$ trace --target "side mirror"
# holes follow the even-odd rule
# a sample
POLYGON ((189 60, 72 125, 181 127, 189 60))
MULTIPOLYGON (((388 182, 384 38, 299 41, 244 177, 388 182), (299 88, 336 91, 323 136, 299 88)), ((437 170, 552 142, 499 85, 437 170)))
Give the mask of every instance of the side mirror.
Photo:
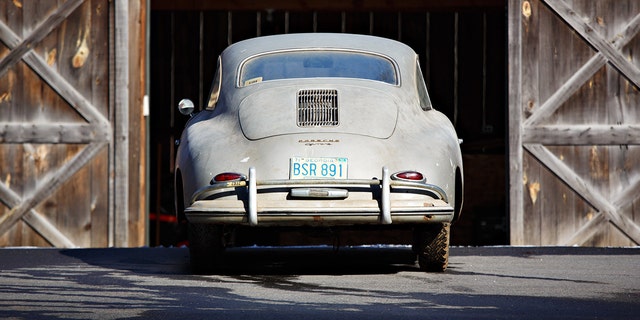
POLYGON ((183 99, 179 102, 178 107, 178 109, 181 114, 186 115, 190 115, 193 113, 194 109, 194 105, 192 101, 188 99, 183 99))

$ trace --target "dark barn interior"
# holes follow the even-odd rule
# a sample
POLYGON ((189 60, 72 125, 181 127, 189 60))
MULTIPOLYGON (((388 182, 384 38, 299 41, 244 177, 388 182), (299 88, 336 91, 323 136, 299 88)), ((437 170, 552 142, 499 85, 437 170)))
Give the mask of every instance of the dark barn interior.
POLYGON ((462 219, 452 226, 451 245, 493 245, 508 244, 508 221, 505 167, 507 102, 506 67, 507 56, 506 3, 500 0, 471 1, 467 0, 445 1, 395 1, 391 4, 381 1, 260 1, 223 1, 177 2, 169 0, 152 0, 150 19, 150 163, 150 245, 180 245, 186 238, 184 225, 175 220, 173 201, 173 163, 175 155, 174 143, 188 118, 177 113, 177 102, 183 98, 189 98, 201 106, 209 90, 217 56, 229 44, 252 37, 283 33, 328 32, 368 34, 395 39, 408 44, 419 54, 426 82, 436 108, 445 113, 454 124, 461 139, 464 164, 465 189, 462 219))

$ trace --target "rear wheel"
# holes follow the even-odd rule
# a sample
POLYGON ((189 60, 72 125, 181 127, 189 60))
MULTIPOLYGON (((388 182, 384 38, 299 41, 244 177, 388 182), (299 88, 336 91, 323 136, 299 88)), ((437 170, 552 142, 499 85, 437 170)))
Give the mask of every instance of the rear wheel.
POLYGON ((189 243, 190 261, 192 272, 199 274, 205 274, 212 273, 221 266, 222 254, 225 248, 223 232, 222 226, 210 224, 203 224, 189 223, 189 243))
POLYGON ((416 227, 414 230, 413 251, 417 253, 419 266, 421 270, 429 272, 441 272, 445 271, 448 265, 450 230, 450 223, 439 223, 416 227))

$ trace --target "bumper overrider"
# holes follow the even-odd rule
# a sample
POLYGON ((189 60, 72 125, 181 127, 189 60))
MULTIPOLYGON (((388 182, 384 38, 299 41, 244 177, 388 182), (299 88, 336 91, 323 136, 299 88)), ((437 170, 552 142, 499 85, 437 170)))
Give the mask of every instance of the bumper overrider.
POLYGON ((250 167, 247 179, 212 184, 196 191, 192 197, 190 206, 184 210, 188 220, 193 223, 240 224, 255 226, 338 225, 424 223, 451 222, 454 216, 454 209, 449 203, 446 193, 438 186, 422 182, 392 180, 386 167, 382 167, 382 179, 358 179, 336 180, 330 179, 316 180, 256 180, 256 168, 250 167), (286 193, 286 197, 278 200, 262 196, 271 193, 286 193), (350 193, 370 193, 370 197, 349 197, 350 193), (395 196, 393 194, 404 195, 411 194, 417 197, 395 196))

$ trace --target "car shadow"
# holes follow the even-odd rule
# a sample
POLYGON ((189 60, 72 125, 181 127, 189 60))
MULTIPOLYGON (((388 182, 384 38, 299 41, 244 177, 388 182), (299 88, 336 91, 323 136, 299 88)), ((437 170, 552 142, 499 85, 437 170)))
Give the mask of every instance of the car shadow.
POLYGON ((224 253, 222 263, 216 273, 227 275, 249 274, 278 275, 292 274, 299 275, 345 275, 368 274, 389 274, 407 271, 419 271, 416 264, 416 257, 409 247, 399 246, 381 246, 349 247, 336 249, 328 247, 267 247, 233 248, 224 253))
MULTIPOLYGON (((222 256, 221 263, 211 275, 324 275, 389 274, 407 271, 421 272, 417 267, 415 255, 409 246, 366 246, 334 248, 330 246, 312 246, 308 247, 241 247, 227 249, 222 256)), ((76 249, 60 250, 61 254, 81 260, 86 263, 106 268, 132 271, 141 274, 191 274, 188 248, 160 248, 128 248, 76 249)))

